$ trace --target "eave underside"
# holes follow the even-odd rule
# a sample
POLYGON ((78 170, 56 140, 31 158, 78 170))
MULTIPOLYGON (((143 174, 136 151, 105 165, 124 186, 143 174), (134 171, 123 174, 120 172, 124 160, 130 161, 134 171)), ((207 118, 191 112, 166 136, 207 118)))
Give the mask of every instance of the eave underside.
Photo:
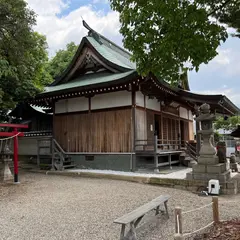
POLYGON ((229 100, 226 96, 222 95, 207 95, 197 94, 190 92, 181 90, 176 88, 168 87, 167 84, 163 84, 155 78, 150 78, 144 81, 141 85, 141 91, 146 95, 151 97, 152 96, 156 97, 159 101, 163 101, 165 105, 169 105, 173 102, 177 102, 185 106, 193 111, 193 113, 196 113, 197 107, 204 103, 206 103, 210 105, 212 111, 216 113, 230 115, 239 115, 240 109, 229 100))
POLYGON ((30 99, 26 101, 37 106, 46 107, 51 107, 53 103, 54 102, 61 99, 64 99, 80 97, 92 97, 97 94, 107 93, 109 92, 120 91, 124 90, 131 91, 133 87, 136 88, 141 80, 137 73, 138 72, 132 71, 130 74, 122 78, 111 81, 98 83, 96 84, 86 85, 78 87, 69 88, 65 89, 61 89, 57 91, 54 91, 44 92, 38 95, 33 99, 30 99))
POLYGON ((206 103, 210 105, 212 110, 213 111, 220 114, 233 115, 238 115, 240 111, 240 109, 229 100, 226 96, 222 95, 205 95, 188 92, 180 90, 179 92, 180 96, 180 98, 184 101, 190 102, 193 104, 198 106, 204 103, 206 103))
POLYGON ((139 90, 145 95, 151 97, 156 97, 159 101, 163 101, 166 106, 174 102, 177 102, 191 110, 195 113, 197 107, 204 103, 206 103, 210 105, 212 112, 229 115, 236 115, 240 112, 239 108, 232 103, 228 98, 223 95, 207 95, 197 94, 171 87, 164 83, 164 84, 153 77, 145 77, 147 78, 140 77, 135 71, 120 79, 116 79, 113 81, 109 81, 105 83, 102 83, 66 89, 62 89, 58 91, 48 92, 43 93, 39 95, 34 99, 30 100, 29 102, 38 106, 44 106, 51 107, 54 101, 62 99, 78 97, 92 97, 97 94, 125 90, 130 91, 135 90, 139 90))

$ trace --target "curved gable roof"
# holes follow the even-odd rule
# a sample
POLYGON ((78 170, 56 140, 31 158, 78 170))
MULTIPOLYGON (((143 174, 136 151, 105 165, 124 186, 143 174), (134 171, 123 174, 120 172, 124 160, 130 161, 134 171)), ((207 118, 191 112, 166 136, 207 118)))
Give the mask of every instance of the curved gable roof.
POLYGON ((72 60, 64 72, 58 77, 56 77, 55 81, 49 86, 55 86, 68 81, 69 79, 69 75, 72 70, 76 65, 84 49, 87 48, 91 49, 98 58, 107 66, 109 66, 109 69, 113 69, 117 71, 114 72, 125 72, 129 71, 136 70, 136 64, 131 61, 131 54, 106 38, 92 29, 87 25, 85 21, 83 21, 83 26, 89 30, 88 35, 83 38, 72 60))

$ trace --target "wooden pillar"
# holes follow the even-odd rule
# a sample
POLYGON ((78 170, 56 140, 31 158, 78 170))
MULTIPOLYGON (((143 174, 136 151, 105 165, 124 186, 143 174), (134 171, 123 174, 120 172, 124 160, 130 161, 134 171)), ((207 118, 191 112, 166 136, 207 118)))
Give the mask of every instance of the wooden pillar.
POLYGON ((179 143, 179 147, 180 149, 182 145, 181 140, 182 139, 181 132, 181 121, 179 116, 178 121, 178 137, 179 143))
POLYGON ((155 169, 154 170, 155 172, 159 172, 158 165, 158 153, 157 155, 158 149, 158 138, 157 134, 155 135, 154 136, 154 161, 155 169))
POLYGON ((54 101, 52 104, 53 111, 52 126, 52 136, 54 139, 55 135, 55 129, 54 131, 55 127, 54 124, 55 126, 55 106, 56 102, 54 101))
POLYGON ((14 132, 15 136, 13 140, 14 144, 14 157, 13 155, 14 161, 14 183, 19 183, 18 178, 18 138, 17 133, 18 135, 18 129, 16 128, 14 128, 14 132))
POLYGON ((166 119, 167 126, 166 131, 167 129, 167 140, 166 138, 167 142, 166 140, 167 144, 169 144, 169 125, 168 127, 169 123, 169 118, 168 117, 164 119, 166 119))
POLYGON ((161 144, 163 144, 163 117, 161 112, 161 144))
POLYGON ((220 219, 219 221, 219 211, 218 202, 218 198, 219 197, 215 196, 213 197, 212 198, 212 205, 213 215, 213 219, 214 223, 219 223, 220 219))
POLYGON ((137 160, 136 151, 135 147, 136 141, 135 143, 137 134, 136 123, 137 119, 136 118, 136 92, 134 89, 132 92, 132 115, 131 120, 132 124, 131 125, 132 141, 132 160, 131 158, 132 164, 131 162, 132 167, 132 171, 134 171, 136 170, 137 160), (134 157, 133 155, 134 153, 134 157))
POLYGON ((91 110, 91 97, 88 97, 88 106, 89 104, 88 108, 89 106, 88 111, 90 114, 91 110))

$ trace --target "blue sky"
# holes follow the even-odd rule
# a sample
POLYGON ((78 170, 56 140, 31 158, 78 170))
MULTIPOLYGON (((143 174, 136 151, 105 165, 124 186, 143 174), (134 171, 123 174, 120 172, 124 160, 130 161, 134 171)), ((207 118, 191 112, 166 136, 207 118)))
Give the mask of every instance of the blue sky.
MULTIPOLYGON (((49 55, 53 56, 58 49, 64 48, 66 44, 72 41, 78 44, 87 32, 82 25, 82 17, 91 27, 118 44, 121 44, 122 37, 119 33, 120 25, 118 19, 118 13, 112 11, 109 2, 106 0, 44 0, 26 0, 31 8, 38 14, 36 30, 46 35, 49 48, 49 55)), ((240 88, 239 84, 240 70, 240 39, 230 38, 218 48, 219 55, 212 60, 208 65, 201 65, 199 72, 190 72, 189 77, 190 87, 192 91, 207 94, 224 94, 240 107, 240 88)))
POLYGON ((74 10, 83 6, 90 5, 92 5, 92 8, 96 11, 100 10, 106 13, 111 10, 109 2, 106 0, 73 0, 69 1, 65 1, 67 4, 68 2, 68 7, 63 10, 60 14, 57 15, 60 17, 65 16, 72 12, 74 10))

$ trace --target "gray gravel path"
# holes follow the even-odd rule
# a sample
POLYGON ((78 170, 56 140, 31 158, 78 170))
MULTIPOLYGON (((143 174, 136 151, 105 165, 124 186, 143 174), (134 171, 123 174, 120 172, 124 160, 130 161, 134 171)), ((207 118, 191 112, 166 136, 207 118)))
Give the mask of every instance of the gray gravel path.
MULTIPOLYGON (((15 239, 22 240, 36 240, 40 239, 53 240, 63 239, 70 240, 112 240, 119 239, 120 225, 113 224, 113 220, 143 204, 162 194, 168 194, 172 196, 169 202, 170 216, 169 221, 163 215, 147 223, 143 222, 138 232, 139 240, 173 239, 174 227, 173 213, 175 205, 181 206, 184 211, 207 204, 211 201, 211 197, 199 197, 195 194, 177 189, 173 189, 128 182, 103 179, 93 179, 73 177, 56 176, 28 173, 21 173, 21 185, 6 185, 0 184, 0 239, 7 240, 15 239)), ((188 214, 184 219, 184 232, 191 231, 203 226, 211 221, 211 213, 210 208, 188 214)), ((221 198, 221 218, 226 219, 239 216, 240 210, 240 206, 234 202, 240 199, 239 195, 233 197, 221 198)), ((145 217, 149 220, 153 213, 145 217)))

